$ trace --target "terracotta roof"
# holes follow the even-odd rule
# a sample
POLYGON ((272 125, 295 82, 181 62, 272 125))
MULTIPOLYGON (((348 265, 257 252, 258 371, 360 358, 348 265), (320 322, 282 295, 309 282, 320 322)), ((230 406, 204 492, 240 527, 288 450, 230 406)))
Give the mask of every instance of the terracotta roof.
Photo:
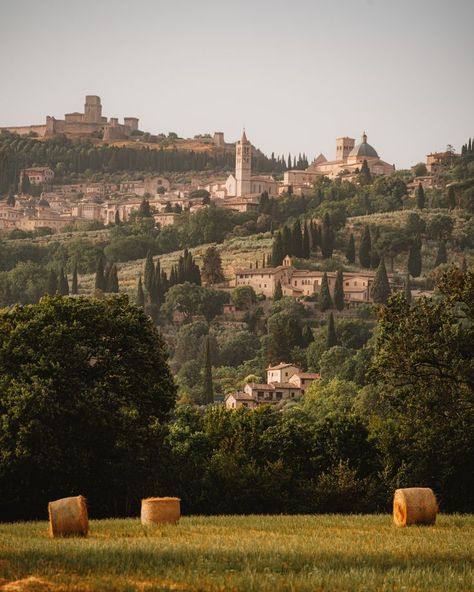
POLYGON ((304 379, 310 379, 310 378, 314 379, 318 379, 320 378, 320 374, 318 373, 298 373, 297 376, 304 379))
POLYGON ((267 369, 268 370, 276 370, 281 369, 287 367, 294 366, 294 364, 280 362, 278 365, 272 366, 269 365, 267 369))

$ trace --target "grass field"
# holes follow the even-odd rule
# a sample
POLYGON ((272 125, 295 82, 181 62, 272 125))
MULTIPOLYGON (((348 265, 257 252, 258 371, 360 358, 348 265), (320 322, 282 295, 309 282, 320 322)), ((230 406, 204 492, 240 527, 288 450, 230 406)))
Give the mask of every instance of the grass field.
POLYGON ((474 516, 439 516, 436 526, 400 529, 392 525, 390 516, 256 516, 184 517, 178 526, 159 527, 145 530, 137 519, 91 521, 88 539, 52 539, 47 536, 47 522, 0 524, 0 584, 1 591, 121 591, 269 591, 394 591, 465 592, 474 590, 474 516))

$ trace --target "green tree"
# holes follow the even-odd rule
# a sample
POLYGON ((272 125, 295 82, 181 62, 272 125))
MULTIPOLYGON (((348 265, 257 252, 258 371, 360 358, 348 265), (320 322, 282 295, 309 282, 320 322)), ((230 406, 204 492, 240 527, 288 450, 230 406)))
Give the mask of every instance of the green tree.
POLYGON ((118 210, 115 212, 114 221, 115 225, 119 226, 121 224, 120 215, 119 211, 118 210))
POLYGON ((367 160, 364 159, 364 160, 361 167, 359 175, 359 182, 361 186, 371 185, 372 181, 372 176, 370 170, 368 166, 367 160))
POLYGON ((67 276, 64 272, 64 268, 61 268, 59 276, 58 289, 58 293, 61 295, 65 296, 69 295, 69 286, 67 276))
POLYGON ((280 300, 283 296, 282 288, 280 279, 278 280, 274 290, 273 299, 275 301, 280 300))
POLYGON ((310 250, 311 252, 310 245, 310 233, 308 229, 308 224, 304 223, 303 229, 302 248, 302 257, 306 259, 310 259, 310 250))
POLYGON ((334 233, 333 229, 331 225, 331 221, 328 213, 326 212, 323 217, 321 235, 321 249, 322 255, 324 259, 332 257, 334 246, 334 233))
POLYGON ((54 270, 50 270, 48 275, 47 290, 47 294, 51 295, 55 295, 58 291, 58 277, 55 271, 54 270))
POLYGON ((257 297, 254 289, 250 286, 238 286, 231 292, 231 301, 238 309, 247 310, 247 311, 251 310, 257 301, 257 297))
POLYGON ((291 230, 292 238, 292 255, 299 258, 303 257, 303 238, 301 226, 300 221, 296 219, 291 230))
POLYGON ((386 304, 391 293, 389 281, 384 261, 385 260, 381 259, 380 263, 375 275, 373 283, 371 289, 371 293, 374 303, 381 304, 386 304))
POLYGON ((272 267, 276 267, 282 264, 283 259, 286 255, 284 247, 283 242, 282 236, 279 230, 274 236, 272 248, 272 267))
POLYGON ((422 246, 421 239, 418 235, 413 242, 409 252, 408 261, 408 271, 411 276, 415 278, 421 274, 422 266, 422 259, 421 250, 422 246))
POLYGON ((386 459, 393 479, 401 479, 403 483, 423 483, 433 488, 444 502, 446 510, 455 509, 467 511, 472 507, 472 489, 474 485, 474 442, 472 438, 472 427, 474 423, 474 384, 472 368, 472 345, 474 337, 474 272, 463 273, 451 267, 439 280, 436 298, 421 298, 411 307, 402 294, 393 296, 388 306, 380 310, 379 327, 373 365, 373 378, 378 380, 383 404, 388 406, 386 428, 380 437, 388 438, 387 445, 395 451, 386 459))
POLYGON ((359 261, 361 266, 367 269, 370 268, 371 260, 371 253, 372 247, 370 230, 368 225, 366 225, 362 236, 359 248, 359 261))
POLYGON ((225 278, 223 270, 221 257, 216 247, 210 246, 206 251, 203 257, 203 264, 201 270, 202 277, 207 284, 210 285, 223 282, 225 278))
POLYGON ((20 190, 22 194, 27 195, 30 193, 31 189, 31 185, 29 177, 26 173, 23 173, 21 177, 21 183, 20 190))
POLYGON ((416 201, 418 209, 422 211, 425 206, 425 194, 424 189, 421 183, 421 181, 418 185, 416 192, 416 201))
POLYGON ((350 264, 354 264, 355 262, 355 243, 353 234, 351 232, 350 236, 345 255, 346 255, 347 262, 350 264))
POLYGON ((447 255, 446 242, 443 240, 441 240, 438 249, 434 267, 438 267, 439 265, 446 264, 447 262, 447 255))
POLYGON ((204 353, 203 358, 204 358, 202 374, 203 375, 202 382, 202 403, 206 405, 214 402, 212 371, 210 344, 209 335, 205 338, 204 345, 204 353))
POLYGON ((338 311, 342 311, 345 305, 344 296, 344 285, 343 272, 340 270, 338 270, 336 276, 334 291, 334 303, 335 307, 338 311))
POLYGON ((337 339, 335 326, 333 313, 332 312, 329 314, 327 330, 326 344, 327 350, 337 345, 337 339))
POLYGON ((380 256, 378 251, 377 244, 380 238, 380 232, 378 227, 377 226, 371 240, 370 264, 372 269, 376 269, 380 263, 380 256))
POLYGON ((333 304, 329 288, 328 277, 326 272, 324 272, 322 280, 319 296, 320 311, 324 312, 329 309, 332 308, 333 304))
POLYGON ((452 210, 456 207, 456 196, 454 188, 451 185, 448 190, 447 198, 448 206, 449 209, 452 210))
POLYGON ((129 304, 125 295, 103 299, 45 297, 39 304, 15 308, 0 315, 0 413, 3 419, 0 429, 0 488, 2 492, 1 519, 37 519, 43 514, 47 501, 68 494, 84 493, 98 515, 126 515, 132 499, 139 499, 145 490, 155 487, 161 473, 153 467, 162 466, 163 423, 174 405, 176 394, 172 376, 166 362, 166 345, 144 312, 129 304))
POLYGON ((106 291, 106 283, 104 269, 104 263, 103 258, 101 255, 98 260, 97 265, 95 279, 95 288, 104 292, 106 291))
POLYGON ((136 305, 139 307, 144 308, 145 304, 145 297, 142 284, 142 279, 140 274, 138 281, 137 286, 136 305))
POLYGON ((153 216, 150 205, 149 201, 144 197, 139 207, 139 209, 137 215, 142 218, 152 218, 153 216))
POLYGON ((77 261, 75 261, 74 264, 72 276, 72 280, 71 291, 72 294, 78 294, 78 270, 77 261))
POLYGON ((119 286, 117 266, 114 263, 109 266, 107 275, 106 276, 106 291, 110 293, 119 293, 119 286))

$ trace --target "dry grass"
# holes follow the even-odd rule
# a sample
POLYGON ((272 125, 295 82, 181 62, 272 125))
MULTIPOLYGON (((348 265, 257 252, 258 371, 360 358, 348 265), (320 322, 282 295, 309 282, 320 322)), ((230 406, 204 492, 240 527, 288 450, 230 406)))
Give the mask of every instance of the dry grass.
POLYGON ((7 524, 0 525, 0 590, 41 590, 69 591, 107 590, 122 591, 157 590, 274 592, 279 591, 406 591, 453 592, 473 590, 474 516, 440 516, 435 527, 395 528, 390 515, 376 516, 336 516, 251 516, 193 517, 183 518, 177 526, 166 526, 150 529, 142 527, 138 519, 92 521, 88 539, 48 539, 46 522, 7 524))

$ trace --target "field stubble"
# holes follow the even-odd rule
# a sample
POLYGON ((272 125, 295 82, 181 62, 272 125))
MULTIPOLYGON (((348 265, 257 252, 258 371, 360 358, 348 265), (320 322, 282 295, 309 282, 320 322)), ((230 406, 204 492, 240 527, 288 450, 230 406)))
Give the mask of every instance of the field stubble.
POLYGON ((240 591, 330 591, 463 591, 474 590, 474 516, 440 516, 435 527, 394 528, 389 516, 238 516, 203 517, 184 517, 178 526, 144 528, 137 519, 91 521, 88 539, 49 539, 45 522, 6 524, 0 526, 0 590, 61 591, 116 590, 122 592, 139 590, 240 591))

